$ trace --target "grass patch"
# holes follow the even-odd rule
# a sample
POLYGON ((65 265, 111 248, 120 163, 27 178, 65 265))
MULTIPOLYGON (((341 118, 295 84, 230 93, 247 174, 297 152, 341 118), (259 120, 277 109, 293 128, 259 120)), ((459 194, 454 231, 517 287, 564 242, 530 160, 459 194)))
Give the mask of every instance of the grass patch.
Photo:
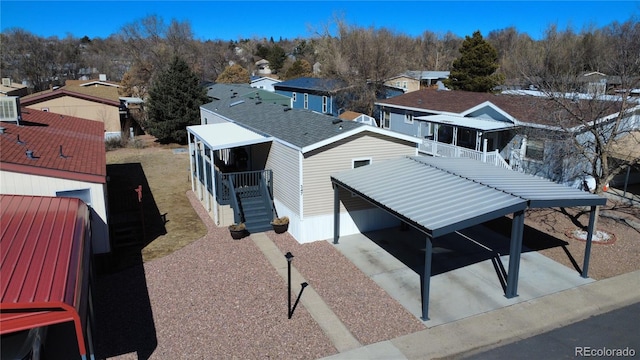
POLYGON ((147 239, 148 243, 142 250, 142 257, 145 262, 167 255, 183 247, 204 236, 208 231, 186 197, 186 192, 192 188, 188 175, 189 170, 189 158, 188 153, 173 154, 172 146, 162 146, 156 145, 143 148, 130 147, 117 149, 107 152, 107 164, 116 164, 139 163, 143 169, 149 188, 160 214, 166 219, 166 234, 158 236, 154 239, 147 239))

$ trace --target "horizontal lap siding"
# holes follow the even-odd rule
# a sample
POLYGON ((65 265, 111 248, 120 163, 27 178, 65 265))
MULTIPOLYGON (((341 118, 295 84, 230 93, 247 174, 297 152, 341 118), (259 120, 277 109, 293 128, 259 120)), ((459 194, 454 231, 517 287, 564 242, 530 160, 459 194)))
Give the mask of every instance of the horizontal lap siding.
POLYGON ((285 146, 275 141, 271 145, 271 150, 267 159, 266 168, 273 170, 273 187, 274 197, 291 209, 299 214, 299 159, 298 157, 299 151, 285 146))
POLYGON ((114 106, 68 96, 58 98, 27 106, 27 108, 38 110, 42 110, 44 108, 48 108, 50 112, 65 115, 87 119, 97 121, 104 123, 105 131, 110 132, 121 132, 119 108, 114 106))
MULTIPOLYGON (((305 154, 303 171, 304 207, 304 216, 310 216, 331 213, 333 212, 333 191, 330 179, 330 174, 350 169, 352 168, 352 159, 359 158, 371 158, 373 163, 416 154, 415 145, 416 144, 378 134, 366 132, 348 138, 311 152, 305 154)), ((341 191, 340 198, 342 202, 341 211, 345 211, 345 204, 350 211, 370 208, 372 205, 356 196, 346 195, 341 191)))
POLYGON ((90 189, 92 202, 91 207, 98 217, 93 219, 92 224, 93 249, 94 253, 104 253, 110 251, 109 236, 107 224, 107 218, 105 186, 103 184, 64 179, 4 171, 0 171, 0 194, 28 195, 41 196, 56 196, 56 192, 63 191, 86 189, 90 189))

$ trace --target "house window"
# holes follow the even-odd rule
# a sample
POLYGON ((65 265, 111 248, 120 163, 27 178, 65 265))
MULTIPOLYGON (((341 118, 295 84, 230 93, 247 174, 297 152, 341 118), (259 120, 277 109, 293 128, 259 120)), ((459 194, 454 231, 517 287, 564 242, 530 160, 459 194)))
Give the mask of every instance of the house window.
POLYGON ((527 139, 525 153, 525 158, 536 161, 543 161, 544 157, 544 142, 541 140, 535 140, 527 139))
POLYGON ((359 158, 355 159, 352 159, 352 168, 356 168, 364 166, 371 164, 372 159, 370 158, 359 158))
POLYGON ((402 87, 403 89, 407 89, 408 85, 407 81, 403 81, 402 83, 402 87))
POLYGON ((295 102, 297 98, 297 96, 296 92, 293 92, 292 94, 292 98, 293 102, 295 102))
POLYGON ((326 96, 323 96, 322 99, 322 111, 323 113, 327 113, 328 100, 326 96))
POLYGON ((383 113, 382 126, 383 128, 388 129, 390 126, 390 112, 388 111, 384 111, 383 113))
POLYGON ((42 110, 41 111, 45 112, 49 112, 49 108, 48 107, 44 107, 40 109, 42 110))
POLYGON ((306 92, 304 95, 304 109, 308 109, 308 95, 306 92))
POLYGON ((409 112, 406 112, 404 122, 408 124, 413 124, 413 113, 409 112))
POLYGON ((396 87, 399 88, 400 88, 401 85, 399 84, 401 84, 400 81, 397 81, 395 84, 396 87))

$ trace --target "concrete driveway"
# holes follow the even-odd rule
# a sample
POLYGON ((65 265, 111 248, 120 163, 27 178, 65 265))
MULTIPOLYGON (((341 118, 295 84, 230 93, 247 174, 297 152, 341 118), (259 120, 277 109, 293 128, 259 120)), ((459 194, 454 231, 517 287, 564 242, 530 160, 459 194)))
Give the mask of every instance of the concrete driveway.
MULTIPOLYGON (((424 323, 429 327, 452 322, 589 283, 594 280, 582 278, 577 270, 568 268, 524 246, 521 258, 517 297, 509 299, 504 296, 504 269, 508 268, 509 239, 483 225, 479 225, 433 240, 433 260, 429 309, 429 320, 424 323)), ((426 235, 414 229, 402 230, 398 227, 367 233, 341 237, 336 248, 408 310, 418 318, 422 316, 421 297, 421 278, 424 266, 424 247, 426 235)))

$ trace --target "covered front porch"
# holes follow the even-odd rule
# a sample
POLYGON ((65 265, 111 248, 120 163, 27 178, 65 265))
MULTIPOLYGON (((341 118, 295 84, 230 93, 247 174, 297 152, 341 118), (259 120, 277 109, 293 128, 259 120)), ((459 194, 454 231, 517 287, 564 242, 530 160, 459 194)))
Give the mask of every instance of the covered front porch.
POLYGON ((266 160, 273 139, 232 123, 212 124, 192 126, 187 128, 190 154, 190 177, 192 188, 217 225, 224 226, 236 223, 244 223, 250 232, 258 232, 270 229, 270 222, 275 216, 275 209, 273 205, 273 190, 272 171, 265 168, 266 160))
POLYGON ((493 164, 500 167, 511 169, 509 163, 505 161, 500 152, 511 138, 511 131, 515 125, 508 122, 451 115, 431 115, 414 118, 417 120, 424 121, 430 130, 428 135, 419 146, 419 151, 428 155, 442 157, 463 157, 493 164))

